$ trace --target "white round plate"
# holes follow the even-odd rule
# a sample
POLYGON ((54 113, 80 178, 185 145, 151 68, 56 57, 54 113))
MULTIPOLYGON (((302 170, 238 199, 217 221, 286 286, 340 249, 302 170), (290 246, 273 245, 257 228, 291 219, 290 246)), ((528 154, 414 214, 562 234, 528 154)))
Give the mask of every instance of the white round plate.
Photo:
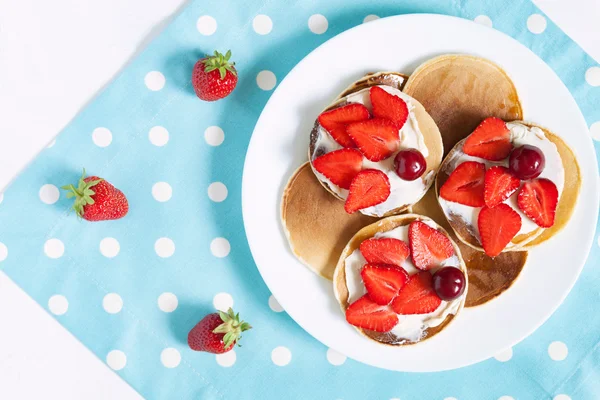
POLYGON ((422 372, 454 369, 487 359, 527 337, 547 319, 566 297, 581 271, 593 240, 599 200, 595 153, 583 116, 567 88, 545 63, 519 42, 495 30, 462 19, 438 15, 416 14, 385 18, 355 27, 331 39, 312 52, 293 69, 274 92, 257 122, 248 150, 243 175, 243 216, 250 248, 261 275, 278 301, 293 319, 319 341, 349 357, 367 364, 392 370, 422 372), (578 205, 568 226, 553 239, 531 251, 527 264, 516 283, 500 297, 482 306, 464 310, 448 328, 433 338, 413 346, 389 347, 368 340, 347 324, 334 296, 331 282, 313 274, 296 259, 289 249, 280 221, 280 200, 283 189, 294 170, 307 160, 309 133, 317 116, 345 87, 369 71, 393 70, 409 74, 420 64, 431 57, 449 53, 464 53, 484 57, 501 65, 513 79, 521 97, 526 120, 536 122, 559 134, 575 151, 582 169, 583 183, 578 205))

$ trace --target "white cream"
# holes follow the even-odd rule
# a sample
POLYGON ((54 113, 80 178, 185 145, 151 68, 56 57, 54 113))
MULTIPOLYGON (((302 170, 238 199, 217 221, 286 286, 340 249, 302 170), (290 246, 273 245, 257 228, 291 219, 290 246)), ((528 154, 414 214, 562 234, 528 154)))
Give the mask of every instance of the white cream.
MULTIPOLYGON (((562 160, 554 143, 545 137, 543 130, 536 127, 531 128, 517 122, 510 122, 506 124, 511 133, 511 141, 515 147, 526 145, 531 145, 540 149, 545 156, 545 167, 539 177, 551 180, 556 186, 560 197, 564 187, 564 171, 562 160)), ((439 198, 440 204, 446 215, 453 215, 462 219, 471 233, 479 240, 479 233, 477 221, 481 208, 476 208, 439 198)), ((498 163, 467 155, 458 150, 450 160, 445 164, 444 171, 449 174, 460 164, 466 161, 473 161, 484 163, 487 168, 498 165, 508 167, 508 158, 498 163)), ((504 202, 512 207, 521 217, 522 224, 518 235, 530 233, 539 227, 521 211, 517 204, 518 190, 504 202)), ((513 247, 511 243, 506 247, 513 247)))
MULTIPOLYGON (((385 173, 390 181, 391 193, 386 201, 377 205, 360 210, 363 214, 381 216, 400 206, 414 204, 422 197, 433 180, 435 175, 432 170, 424 177, 411 181, 402 180, 394 171, 394 159, 397 152, 386 159, 378 162, 372 162, 363 156, 363 169, 376 169, 385 173)), ((400 142, 399 151, 411 148, 418 149, 426 158, 429 153, 417 121, 411 97, 393 87, 382 85, 381 87, 389 93, 398 96, 406 102, 409 112, 409 116, 406 122, 399 132, 400 142)), ((322 126, 318 126, 318 136, 312 156, 313 161, 317 154, 328 153, 342 148, 322 126)), ((366 88, 350 95, 345 98, 348 103, 361 103, 372 112, 372 106, 370 100, 370 89, 366 88)), ((341 188, 333 183, 323 175, 315 171, 320 180, 327 183, 330 188, 343 199, 347 198, 348 190, 341 188)))
MULTIPOLYGON (((390 332, 394 334, 400 341, 405 340, 416 342, 420 340, 428 328, 439 326, 445 320, 448 315, 457 313, 465 294, 462 296, 449 302, 443 301, 435 311, 427 314, 403 315, 398 315, 399 322, 390 332)), ((359 298, 366 294, 366 290, 361 278, 360 273, 366 262, 359 249, 356 249, 346 258, 345 263, 346 283, 349 294, 348 301, 350 305, 359 298)), ((386 232, 380 232, 375 235, 376 238, 395 238, 408 243, 408 225, 398 227, 386 232)), ((402 265, 410 276, 420 271, 414 265, 409 257, 402 265)), ((460 267, 458 256, 454 255, 442 262, 440 268, 451 266, 460 267)), ((436 229, 436 225, 427 221, 422 221, 436 229)))

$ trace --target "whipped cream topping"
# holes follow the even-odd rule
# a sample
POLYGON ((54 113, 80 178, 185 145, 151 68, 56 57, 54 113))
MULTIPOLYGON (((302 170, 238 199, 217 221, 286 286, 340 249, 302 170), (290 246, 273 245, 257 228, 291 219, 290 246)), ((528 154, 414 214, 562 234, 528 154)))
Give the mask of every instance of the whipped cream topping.
MULTIPOLYGON (((376 169, 385 173, 390 181, 391 193, 387 200, 377 205, 360 210, 363 214, 381 216, 394 209, 404 205, 415 204, 424 194, 435 176, 433 170, 415 181, 407 181, 400 178, 394 170, 394 159, 397 152, 387 159, 374 163, 363 156, 363 169, 376 169)), ((400 144, 399 151, 411 148, 419 150, 424 157, 428 157, 428 150, 425 144, 423 135, 419 127, 411 97, 397 89, 386 85, 379 86, 389 93, 398 96, 406 102, 409 112, 409 116, 403 127, 399 130, 400 144)), ((342 148, 324 128, 319 126, 319 134, 311 157, 313 161, 320 152, 328 153, 342 148)), ((361 103, 372 113, 372 106, 370 100, 370 88, 365 88, 344 98, 349 103, 361 103)), ((323 175, 315 171, 318 178, 329 185, 332 191, 345 200, 348 195, 348 190, 341 188, 333 183, 323 175)))
MULTIPOLYGON (((417 342, 422 339, 425 332, 428 328, 435 327, 441 324, 449 314, 455 315, 463 302, 466 291, 466 289, 462 296, 449 302, 443 301, 435 311, 425 314, 403 315, 398 315, 398 323, 390 332, 396 336, 399 343, 404 341, 417 342)), ((359 249, 357 248, 346 258, 345 263, 346 283, 349 294, 348 301, 350 305, 366 293, 366 289, 362 280, 360 273, 366 262, 359 249)), ((376 238, 395 238, 408 243, 408 225, 403 225, 386 232, 380 232, 375 235, 376 238)), ((457 256, 453 256, 442 262, 440 268, 429 270, 433 273, 441 268, 453 266, 460 268, 460 262, 457 256)), ((402 265, 410 276, 421 271, 414 266, 414 265, 409 257, 402 265)), ((435 229, 438 227, 429 221, 423 220, 422 222, 426 223, 435 229)))
MULTIPOLYGON (((515 147, 526 145, 531 145, 540 149, 545 156, 545 167, 538 178, 545 178, 550 180, 556 185, 560 199, 564 186, 564 170, 561 157, 555 145, 545 135, 542 129, 535 127, 529 127, 518 122, 510 122, 506 124, 511 133, 511 141, 515 147)), ((446 200, 439 196, 439 202, 446 215, 461 218, 474 236, 480 241, 479 231, 477 221, 481 209, 446 200)), ((484 163, 487 168, 498 165, 508 167, 508 158, 499 162, 494 162, 467 155, 460 149, 445 163, 444 172, 450 174, 460 164, 467 161, 473 161, 484 163)), ((528 234, 539 228, 537 224, 527 217, 519 208, 517 204, 517 198, 519 189, 504 202, 512 207, 521 217, 521 228, 517 235, 528 234)), ((507 249, 515 245, 508 243, 507 249)))

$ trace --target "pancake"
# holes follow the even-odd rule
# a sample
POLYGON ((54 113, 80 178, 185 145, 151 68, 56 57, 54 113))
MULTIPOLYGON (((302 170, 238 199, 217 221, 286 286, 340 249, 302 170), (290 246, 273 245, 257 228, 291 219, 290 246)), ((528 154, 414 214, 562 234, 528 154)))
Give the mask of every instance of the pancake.
MULTIPOLYGON (((416 219, 432 221, 429 218, 414 214, 404 214, 406 215, 393 216, 382 219, 377 222, 363 228, 354 235, 343 250, 336 267, 333 280, 334 292, 342 311, 344 315, 349 305, 348 299, 349 293, 346 281, 346 271, 345 264, 346 258, 356 250, 363 241, 375 236, 376 233, 388 231, 400 226, 407 225, 416 219)), ((446 328, 451 321, 458 315, 463 307, 466 297, 464 293, 455 315, 450 314, 437 326, 426 329, 422 339, 417 342, 410 342, 397 337, 391 332, 380 333, 356 327, 359 332, 370 339, 380 343, 392 346, 410 345, 420 343, 434 336, 446 328)), ((460 265, 457 266, 464 272, 466 272, 466 267, 462 258, 460 250, 457 244, 451 239, 455 253, 459 260, 460 265)), ((438 225, 437 230, 450 237, 447 231, 438 225)), ((468 275, 466 282, 465 293, 468 293, 469 286, 468 275)))
MULTIPOLYGON (((573 212, 578 196, 581 184, 581 177, 578 164, 573 152, 560 137, 545 128, 529 122, 522 122, 523 125, 530 127, 537 127, 543 130, 545 136, 555 144, 560 155, 565 174, 564 187, 558 203, 554 225, 549 229, 538 228, 526 234, 517 235, 502 252, 529 249, 547 240, 558 232, 565 226, 573 212)), ((460 217, 453 218, 451 214, 446 217, 457 237, 464 243, 476 250, 483 251, 478 239, 473 235, 472 230, 460 217)), ((437 193, 452 171, 445 166, 454 153, 462 149, 463 141, 459 141, 451 151, 442 164, 436 180, 435 188, 437 193)))
POLYGON ((427 61, 418 67, 408 80, 403 91, 420 102, 435 121, 442 135, 444 149, 448 152, 458 142, 470 134, 483 119, 494 116, 506 120, 521 120, 523 116, 522 108, 514 83, 503 69, 489 60, 469 55, 443 55, 427 61))
POLYGON ((413 206, 411 212, 428 216, 446 230, 459 247, 467 269, 469 285, 465 307, 474 307, 485 303, 497 297, 510 287, 519 275, 527 261, 528 251, 522 251, 504 252, 494 258, 489 257, 485 253, 478 251, 463 243, 457 238, 438 203, 435 189, 433 186, 418 204, 413 206))
MULTIPOLYGON (((428 151, 428 156, 426 157, 427 169, 420 178, 428 189, 433 182, 433 177, 437 170, 442 160, 443 154, 443 146, 439 130, 434 121, 424 108, 418 101, 413 99, 414 110, 413 110, 423 137, 425 145, 428 151)), ((346 97, 352 94, 376 85, 387 85, 395 88, 401 90, 403 86, 406 76, 398 73, 388 72, 378 72, 380 73, 369 74, 354 83, 340 94, 332 104, 323 110, 323 112, 331 110, 348 104, 346 97)), ((326 153, 321 151, 315 151, 320 134, 318 121, 316 121, 311 132, 308 153, 309 160, 311 161, 326 153)), ((395 208, 385 213, 383 216, 395 215, 405 211, 412 204, 401 204, 395 208)), ((328 182, 319 180, 323 187, 336 198, 343 201, 346 201, 330 187, 328 182)))
POLYGON ((334 271, 342 251, 354 234, 362 228, 377 221, 377 219, 358 213, 350 215, 345 212, 343 203, 332 196, 323 188, 311 169, 310 165, 307 161, 293 174, 284 190, 281 207, 281 216, 284 230, 292 251, 299 260, 315 273, 327 279, 332 281, 334 271))

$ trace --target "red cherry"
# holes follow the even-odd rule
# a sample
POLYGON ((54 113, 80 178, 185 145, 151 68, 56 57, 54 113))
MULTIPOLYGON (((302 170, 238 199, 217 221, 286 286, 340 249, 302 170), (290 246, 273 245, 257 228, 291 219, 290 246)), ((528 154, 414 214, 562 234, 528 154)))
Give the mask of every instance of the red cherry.
POLYGON ((542 151, 537 147, 529 145, 524 145, 514 149, 510 155, 509 160, 509 171, 516 177, 522 180, 527 180, 537 178, 543 170, 545 166, 545 157, 542 151))
POLYGON ((433 276, 433 287, 439 297, 447 301, 453 300, 459 297, 463 294, 465 287, 465 277, 463 272, 459 268, 453 267, 445 267, 438 270, 433 276))
POLYGON ((411 181, 415 180, 421 176, 425 171, 427 167, 426 161, 422 153, 415 149, 408 149, 398 152, 394 160, 395 170, 398 176, 404 180, 411 181))

